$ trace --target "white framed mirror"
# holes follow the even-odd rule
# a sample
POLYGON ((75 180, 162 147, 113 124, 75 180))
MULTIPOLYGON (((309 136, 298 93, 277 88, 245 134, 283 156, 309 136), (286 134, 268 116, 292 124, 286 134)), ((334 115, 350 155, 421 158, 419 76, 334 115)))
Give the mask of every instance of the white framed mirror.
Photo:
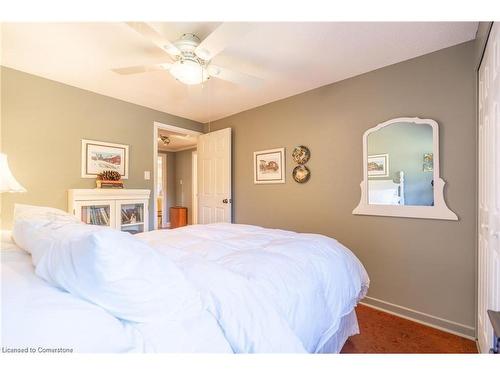
POLYGON ((437 122, 431 119, 409 118, 396 118, 382 123, 366 131, 363 136, 363 180, 361 184, 361 198, 357 207, 353 210, 353 214, 453 220, 458 220, 457 215, 447 207, 444 197, 444 191, 445 181, 440 177, 439 166, 439 134, 437 122))

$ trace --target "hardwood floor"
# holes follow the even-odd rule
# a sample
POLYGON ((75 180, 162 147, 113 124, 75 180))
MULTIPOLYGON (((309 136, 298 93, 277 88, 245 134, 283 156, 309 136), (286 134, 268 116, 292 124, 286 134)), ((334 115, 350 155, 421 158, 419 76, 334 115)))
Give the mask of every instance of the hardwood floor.
POLYGON ((474 341, 451 334, 362 305, 358 305, 356 309, 361 333, 350 338, 343 347, 342 353, 477 353, 476 345, 474 341))

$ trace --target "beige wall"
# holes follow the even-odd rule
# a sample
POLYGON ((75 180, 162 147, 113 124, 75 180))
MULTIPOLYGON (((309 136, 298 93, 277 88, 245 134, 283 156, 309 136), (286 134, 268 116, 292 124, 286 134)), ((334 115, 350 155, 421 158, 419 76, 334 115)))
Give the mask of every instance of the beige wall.
MULTIPOLYGON (((390 66, 238 114, 212 123, 211 130, 233 127, 233 197, 234 221, 306 232, 315 232, 334 237, 352 249, 365 265, 371 278, 369 296, 467 326, 463 327, 454 324, 452 328, 473 336, 475 287, 475 197, 476 143, 474 97, 474 41, 463 44, 390 66), (440 124, 441 175, 447 183, 445 194, 449 206, 460 218, 459 222, 438 220, 356 216, 350 213, 359 202, 362 173, 362 134, 370 127, 389 119, 403 116, 415 116, 434 119, 440 124), (253 185, 252 156, 254 151, 286 146, 287 184, 253 185), (312 172, 310 182, 298 185, 291 178, 292 162, 290 153, 293 147, 301 144, 308 146, 312 154, 308 166, 312 172)), ((438 320, 433 323, 446 326, 446 322, 438 320)))
POLYGON ((192 224, 192 153, 195 149, 176 152, 175 163, 175 172, 176 206, 183 206, 188 208, 188 224, 192 224))
MULTIPOLYGON (((66 209, 67 203, 67 190, 71 188, 95 188, 95 179, 80 179, 81 145, 82 138, 130 145, 130 160, 129 179, 124 181, 127 188, 142 188, 153 189, 153 180, 145 181, 143 175, 145 170, 153 172, 153 122, 155 121, 199 131, 203 128, 199 123, 94 93, 7 68, 2 67, 2 111, 1 116, 2 130, 1 148, 8 155, 11 168, 16 177, 29 191, 24 194, 2 194, 2 224, 5 229, 11 226, 13 206, 15 202, 50 206, 66 209)), ((151 226, 153 216, 151 197, 150 206, 150 220, 151 226)))

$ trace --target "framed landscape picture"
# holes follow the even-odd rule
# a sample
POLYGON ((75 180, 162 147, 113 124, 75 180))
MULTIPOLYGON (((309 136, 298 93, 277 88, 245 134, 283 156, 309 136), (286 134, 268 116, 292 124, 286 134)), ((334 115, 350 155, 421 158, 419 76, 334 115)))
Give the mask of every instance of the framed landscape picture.
POLYGON ((106 170, 116 171, 119 172, 123 179, 128 179, 129 155, 129 146, 127 145, 117 144, 83 139, 82 139, 82 151, 81 178, 96 178, 98 174, 106 170))
POLYGON ((254 152, 254 184, 261 184, 285 183, 285 174, 284 170, 285 162, 285 148, 276 148, 278 149, 273 149, 254 152))
POLYGON ((377 177, 385 177, 389 176, 389 154, 378 154, 376 155, 368 155, 368 176, 377 177))

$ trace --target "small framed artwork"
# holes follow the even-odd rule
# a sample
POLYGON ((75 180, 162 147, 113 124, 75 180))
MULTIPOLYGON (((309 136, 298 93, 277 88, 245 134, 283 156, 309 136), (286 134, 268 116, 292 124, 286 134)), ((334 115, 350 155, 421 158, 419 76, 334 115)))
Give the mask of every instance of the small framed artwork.
POLYGON ((83 139, 82 139, 82 150, 81 173, 81 178, 96 178, 98 174, 106 170, 116 171, 119 172, 123 179, 128 179, 129 157, 129 146, 127 145, 117 144, 83 139))
POLYGON ((285 162, 285 148, 276 148, 278 149, 273 149, 254 152, 254 183, 257 184, 285 183, 285 174, 284 170, 285 162))
POLYGON ((368 169, 368 176, 377 177, 389 177, 389 154, 378 154, 376 155, 369 155, 368 158, 367 171, 368 169))
POLYGON ((423 172, 432 172, 433 170, 433 153, 424 153, 423 160, 423 172))

